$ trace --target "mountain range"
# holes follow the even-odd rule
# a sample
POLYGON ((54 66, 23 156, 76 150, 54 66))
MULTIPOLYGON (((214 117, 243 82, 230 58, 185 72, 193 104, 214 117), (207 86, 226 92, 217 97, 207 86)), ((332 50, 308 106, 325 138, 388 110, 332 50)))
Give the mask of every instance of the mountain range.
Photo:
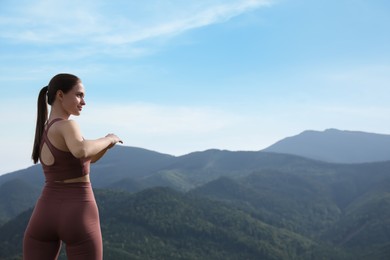
MULTIPOLYGON (((331 142, 328 138, 327 144, 334 143, 332 149, 327 146, 327 160, 322 161, 315 155, 311 158, 295 155, 288 151, 230 151, 212 149, 201 152, 196 152, 177 157, 139 148, 120 146, 111 149, 104 158, 92 167, 91 178, 101 214, 105 259, 388 259, 390 255, 390 160, 385 160, 377 152, 375 157, 360 157, 360 163, 343 162, 331 163, 329 159, 341 150, 340 145, 345 145, 343 140, 331 142)), ((0 259, 20 259, 21 237, 35 201, 44 181, 39 164, 29 168, 0 176, 0 259)), ((293 143, 299 144, 294 153, 306 150, 301 148, 310 139, 302 138, 313 133, 305 132, 297 136, 285 139, 277 143, 280 149, 293 143)), ((329 131, 350 136, 350 131, 327 130, 313 135, 329 138, 329 131)), ((377 135, 362 133, 360 140, 364 140, 362 150, 369 146, 366 141, 377 135)))
POLYGON ((343 131, 335 129, 328 129, 324 131, 305 131, 298 135, 285 138, 265 149, 262 151, 272 152, 292 154, 318 160, 337 163, 359 163, 390 160, 390 135, 369 133, 358 131, 343 131))

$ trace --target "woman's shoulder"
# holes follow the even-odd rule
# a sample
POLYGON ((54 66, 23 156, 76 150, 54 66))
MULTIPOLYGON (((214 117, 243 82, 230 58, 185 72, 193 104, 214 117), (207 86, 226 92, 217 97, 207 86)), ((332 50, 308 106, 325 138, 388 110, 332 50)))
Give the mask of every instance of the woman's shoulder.
POLYGON ((59 120, 52 126, 62 132, 63 131, 67 132, 67 131, 71 130, 75 130, 80 128, 79 127, 76 121, 71 119, 61 119, 63 120, 59 120))
POLYGON ((57 128, 55 131, 56 132, 66 140, 74 139, 75 138, 79 140, 82 140, 81 136, 81 132, 79 127, 76 121, 72 120, 65 119, 57 123, 59 124, 58 125, 57 128))
POLYGON ((75 120, 69 119, 65 119, 61 121, 60 121, 62 126, 65 127, 78 128, 78 124, 75 120))

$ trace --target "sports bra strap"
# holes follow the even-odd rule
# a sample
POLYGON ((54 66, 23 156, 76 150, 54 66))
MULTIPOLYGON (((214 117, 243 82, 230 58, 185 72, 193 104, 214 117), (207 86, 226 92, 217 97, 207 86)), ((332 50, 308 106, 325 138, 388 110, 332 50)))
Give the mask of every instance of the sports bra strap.
POLYGON ((50 130, 49 129, 55 122, 63 120, 62 118, 56 118, 51 121, 51 122, 47 124, 46 131, 50 130))

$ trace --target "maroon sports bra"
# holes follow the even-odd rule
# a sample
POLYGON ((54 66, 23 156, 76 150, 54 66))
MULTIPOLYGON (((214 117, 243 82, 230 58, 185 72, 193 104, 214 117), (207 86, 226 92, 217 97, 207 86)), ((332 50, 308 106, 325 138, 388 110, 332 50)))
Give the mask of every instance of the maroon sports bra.
POLYGON ((40 159, 45 176, 46 182, 50 182, 61 181, 68 179, 77 178, 89 174, 90 170, 90 159, 79 159, 73 156, 72 152, 62 151, 55 147, 50 141, 47 134, 49 129, 54 123, 64 119, 56 118, 49 123, 43 133, 42 139, 40 148, 42 152, 42 148, 45 142, 54 158, 54 163, 50 165, 44 164, 40 159))

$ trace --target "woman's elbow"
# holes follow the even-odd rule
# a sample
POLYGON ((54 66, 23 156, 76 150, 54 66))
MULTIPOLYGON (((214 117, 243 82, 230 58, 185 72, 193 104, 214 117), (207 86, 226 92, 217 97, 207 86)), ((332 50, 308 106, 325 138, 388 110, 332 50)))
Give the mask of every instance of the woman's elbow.
POLYGON ((83 159, 88 158, 88 153, 86 149, 82 148, 81 148, 79 149, 78 149, 73 152, 72 151, 73 156, 79 159, 83 159))

